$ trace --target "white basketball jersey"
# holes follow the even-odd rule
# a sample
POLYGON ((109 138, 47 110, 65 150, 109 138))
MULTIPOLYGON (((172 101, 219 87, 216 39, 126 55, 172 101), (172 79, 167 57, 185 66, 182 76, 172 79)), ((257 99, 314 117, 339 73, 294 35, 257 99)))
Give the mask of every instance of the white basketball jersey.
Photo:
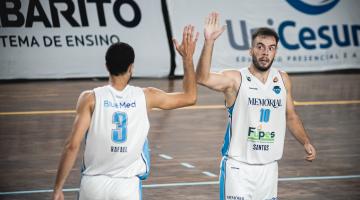
POLYGON ((104 175, 112 177, 129 177, 138 176, 142 179, 146 178, 149 172, 150 159, 148 151, 147 135, 150 126, 147 114, 146 102, 144 93, 141 88, 128 85, 120 92, 108 84, 107 86, 97 88, 93 89, 96 99, 95 107, 92 116, 90 127, 86 136, 85 143, 85 148, 83 164, 84 164, 83 175, 95 176, 98 175, 104 175))
POLYGON ((223 156, 227 156, 244 163, 253 164, 266 164, 281 159, 283 150, 286 128, 286 90, 281 76, 278 70, 271 67, 266 84, 264 84, 254 76, 250 72, 248 68, 244 68, 240 70, 242 79, 235 103, 232 107, 228 108, 228 125, 225 136, 222 151, 223 156))

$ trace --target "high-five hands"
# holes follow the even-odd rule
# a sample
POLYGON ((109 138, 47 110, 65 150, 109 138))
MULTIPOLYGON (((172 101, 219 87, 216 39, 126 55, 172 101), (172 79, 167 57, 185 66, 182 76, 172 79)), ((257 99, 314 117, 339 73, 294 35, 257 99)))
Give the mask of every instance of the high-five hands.
POLYGON ((197 39, 198 41, 199 34, 197 31, 195 35, 195 30, 194 26, 190 25, 188 25, 184 27, 182 41, 180 45, 174 37, 173 41, 174 45, 175 45, 176 49, 183 58, 184 59, 188 58, 191 59, 194 53, 196 45, 197 39))
POLYGON ((220 28, 219 20, 220 22, 220 17, 219 13, 213 12, 211 13, 210 13, 206 19, 205 24, 204 32, 205 40, 208 41, 214 41, 223 33, 226 28, 226 26, 225 25, 221 27, 220 28))

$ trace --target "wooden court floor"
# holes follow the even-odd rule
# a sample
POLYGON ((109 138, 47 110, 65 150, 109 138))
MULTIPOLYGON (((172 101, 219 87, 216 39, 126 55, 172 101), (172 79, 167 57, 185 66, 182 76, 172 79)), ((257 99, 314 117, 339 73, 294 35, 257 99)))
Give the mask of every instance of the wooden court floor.
MULTIPOLYGON (((287 132, 283 159, 279 163, 279 199, 320 200, 324 199, 353 200, 360 199, 360 73, 347 74, 327 74, 293 75, 293 95, 296 102, 296 108, 318 152, 318 159, 311 163, 304 161, 304 151, 301 145, 287 132)), ((31 200, 50 199, 58 163, 65 139, 69 133, 74 117, 74 108, 79 92, 106 84, 106 80, 69 80, 10 83, 0 83, 0 199, 4 200, 27 199, 31 200)), ((220 155, 226 121, 226 113, 224 108, 222 95, 199 86, 199 98, 196 106, 172 111, 153 110, 149 115, 151 126, 149 135, 152 161, 150 178, 143 182, 143 199, 148 200, 188 199, 203 200, 219 200, 218 182, 220 155)), ((181 87, 181 80, 170 81, 163 79, 133 79, 131 84, 144 87, 149 86, 157 87, 167 91, 179 91, 181 87)), ((66 183, 65 199, 75 199, 80 179, 80 156, 66 183)))

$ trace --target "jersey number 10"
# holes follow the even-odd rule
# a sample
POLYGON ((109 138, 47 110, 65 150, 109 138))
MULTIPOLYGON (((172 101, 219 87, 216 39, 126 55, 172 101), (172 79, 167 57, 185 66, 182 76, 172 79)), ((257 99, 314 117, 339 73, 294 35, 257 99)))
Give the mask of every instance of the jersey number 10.
POLYGON ((116 125, 116 129, 112 129, 112 141, 116 142, 117 143, 122 143, 126 141, 127 139, 127 114, 122 112, 115 112, 113 115, 112 119, 112 123, 116 125))
POLYGON ((266 109, 262 108, 261 110, 260 108, 260 122, 268 122, 270 117, 270 109, 266 109))

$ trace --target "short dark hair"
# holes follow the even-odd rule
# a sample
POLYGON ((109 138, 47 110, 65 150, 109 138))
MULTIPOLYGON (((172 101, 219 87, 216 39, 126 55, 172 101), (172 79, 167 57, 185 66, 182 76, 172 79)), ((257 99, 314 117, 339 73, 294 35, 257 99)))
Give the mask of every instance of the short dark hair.
POLYGON ((133 48, 128 44, 122 42, 118 42, 113 44, 112 44, 107 50, 105 58, 106 60, 106 66, 108 70, 111 75, 116 75, 124 74, 128 69, 130 65, 134 63, 135 55, 133 48))
POLYGON ((252 46, 253 44, 253 43, 256 37, 261 36, 272 36, 274 37, 276 41, 276 45, 278 44, 279 38, 278 34, 272 29, 270 28, 265 27, 261 27, 257 29, 252 33, 252 46))

